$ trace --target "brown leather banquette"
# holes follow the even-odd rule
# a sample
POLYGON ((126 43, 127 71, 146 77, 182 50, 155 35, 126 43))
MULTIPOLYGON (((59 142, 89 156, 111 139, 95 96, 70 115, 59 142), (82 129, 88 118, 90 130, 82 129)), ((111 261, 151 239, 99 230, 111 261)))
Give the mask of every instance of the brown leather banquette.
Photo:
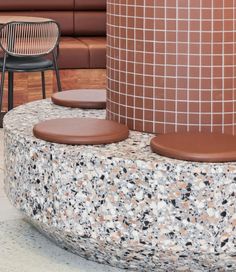
POLYGON ((106 0, 42 0, 38 1, 26 0, 10 0, 6 1, 0 1, 0 15, 21 15, 42 17, 54 19, 60 24, 62 35, 60 43, 60 49, 59 64, 60 68, 105 68, 106 64, 106 0))

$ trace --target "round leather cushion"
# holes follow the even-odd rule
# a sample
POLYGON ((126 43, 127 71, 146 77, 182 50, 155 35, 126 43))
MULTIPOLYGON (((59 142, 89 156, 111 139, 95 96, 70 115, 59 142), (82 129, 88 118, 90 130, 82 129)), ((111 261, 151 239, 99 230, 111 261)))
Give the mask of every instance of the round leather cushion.
POLYGON ((61 119, 57 119, 47 120, 38 124, 34 126, 33 131, 34 135, 38 138, 47 141, 55 143, 68 144, 87 144, 91 145, 96 144, 107 144, 116 142, 124 140, 128 137, 129 133, 128 127, 122 124, 113 121, 107 120, 98 119, 90 118, 63 118, 61 119))
POLYGON ((182 160, 204 162, 227 162, 236 160, 236 136, 223 134, 211 133, 171 133, 169 134, 163 134, 153 138, 151 141, 151 149, 155 152, 159 154, 164 156, 182 160))
POLYGON ((77 90, 72 90, 55 93, 53 94, 51 98, 53 103, 57 105, 68 107, 76 108, 97 109, 105 109, 106 107, 106 90, 104 89, 81 89, 77 90))

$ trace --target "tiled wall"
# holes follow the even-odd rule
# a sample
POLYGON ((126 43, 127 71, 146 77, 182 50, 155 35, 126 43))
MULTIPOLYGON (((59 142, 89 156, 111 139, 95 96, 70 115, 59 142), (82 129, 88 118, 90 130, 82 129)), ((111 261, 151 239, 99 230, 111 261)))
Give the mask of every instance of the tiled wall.
POLYGON ((213 131, 234 134, 236 119, 236 83, 235 79, 236 69, 236 0, 183 0, 179 1, 173 0, 107 0, 107 8, 108 56, 107 60, 108 72, 108 105, 107 112, 108 118, 128 124, 131 129, 149 132, 162 133, 178 131, 213 131))

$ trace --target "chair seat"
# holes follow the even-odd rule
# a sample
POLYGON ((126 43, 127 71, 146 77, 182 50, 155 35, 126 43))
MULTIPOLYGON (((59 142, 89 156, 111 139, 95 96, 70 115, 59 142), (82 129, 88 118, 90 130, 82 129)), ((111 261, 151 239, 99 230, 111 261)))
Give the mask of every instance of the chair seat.
POLYGON ((106 107, 106 90, 104 89, 80 89, 78 90, 73 90, 65 91, 57 93, 54 93, 51 98, 53 103, 57 105, 68 107, 76 108, 97 109, 105 109, 106 107))
POLYGON ((151 140, 151 147, 152 151, 160 155, 172 158, 189 161, 206 162, 223 162, 236 161, 236 136, 224 134, 210 133, 171 133, 169 134, 165 134, 159 135, 151 140))
POLYGON ((117 142, 124 140, 128 137, 129 133, 128 127, 122 124, 113 121, 100 119, 88 118, 63 118, 59 119, 46 120, 34 126, 33 130, 34 136, 40 139, 50 142, 64 144, 90 145, 103 144, 107 144, 117 142))
MULTIPOLYGON (((25 70, 27 71, 32 70, 36 70, 45 69, 53 66, 53 62, 51 60, 44 57, 18 57, 10 56, 7 58, 6 65, 6 69, 15 70, 25 70)), ((3 63, 3 58, 0 58, 0 66, 2 69, 3 63)))

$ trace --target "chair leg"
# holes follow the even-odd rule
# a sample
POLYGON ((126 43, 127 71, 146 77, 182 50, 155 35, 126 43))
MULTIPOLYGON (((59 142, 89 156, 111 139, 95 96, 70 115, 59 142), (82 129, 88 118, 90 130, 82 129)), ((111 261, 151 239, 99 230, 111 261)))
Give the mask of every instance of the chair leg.
POLYGON ((55 52, 54 51, 52 52, 53 58, 53 63, 56 75, 57 84, 58 90, 58 92, 61 92, 62 90, 61 86, 60 75, 57 63, 55 52))
POLYGON ((2 110, 3 95, 4 87, 5 76, 6 66, 6 57, 7 57, 5 53, 4 56, 3 62, 2 73, 1 79, 0 94, 0 114, 2 110))
POLYGON ((42 88, 42 96, 44 100, 46 98, 46 94, 45 81, 45 74, 43 70, 41 73, 42 88))
POLYGON ((9 71, 8 74, 8 111, 12 109, 13 109, 14 104, 13 99, 13 85, 14 77, 14 73, 9 71))

